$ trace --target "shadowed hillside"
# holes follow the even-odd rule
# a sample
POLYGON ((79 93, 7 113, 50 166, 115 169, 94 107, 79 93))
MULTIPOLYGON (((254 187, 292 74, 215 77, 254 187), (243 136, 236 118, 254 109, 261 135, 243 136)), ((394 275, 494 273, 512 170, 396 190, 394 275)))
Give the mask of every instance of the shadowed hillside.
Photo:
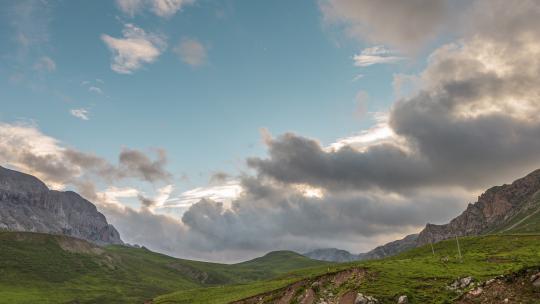
POLYGON ((144 249, 114 245, 106 247, 100 247, 86 241, 65 236, 20 232, 0 232, 0 303, 61 303, 77 301, 79 303, 140 303, 157 295, 177 290, 251 282, 271 277, 300 268, 318 266, 326 263, 308 259, 293 252, 276 252, 251 261, 232 265, 193 261, 174 258, 144 249))

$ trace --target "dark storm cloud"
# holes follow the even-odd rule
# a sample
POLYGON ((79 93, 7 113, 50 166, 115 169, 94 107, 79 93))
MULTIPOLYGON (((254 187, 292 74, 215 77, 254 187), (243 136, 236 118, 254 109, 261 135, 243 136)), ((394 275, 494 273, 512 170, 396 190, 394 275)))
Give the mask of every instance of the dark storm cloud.
POLYGON ((260 175, 271 177, 281 182, 288 183, 304 183, 329 189, 355 188, 360 189, 368 189, 374 187, 397 189, 404 187, 416 186, 420 183, 425 182, 429 170, 426 162, 422 159, 408 153, 398 146, 390 144, 384 144, 371 147, 364 152, 360 152, 348 147, 335 151, 326 152, 316 141, 289 133, 269 142, 268 149, 269 156, 267 159, 251 158, 247 160, 248 165, 256 170, 260 175))

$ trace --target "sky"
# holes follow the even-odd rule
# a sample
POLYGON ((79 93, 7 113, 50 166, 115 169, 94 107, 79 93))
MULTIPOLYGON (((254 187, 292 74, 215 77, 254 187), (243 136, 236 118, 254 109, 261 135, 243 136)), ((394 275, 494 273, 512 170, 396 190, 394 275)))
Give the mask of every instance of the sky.
POLYGON ((427 223, 442 223, 457 215, 487 187, 508 182, 540 167, 539 79, 540 67, 540 4, 532 0, 523 0, 511 5, 507 1, 393 0, 246 1, 161 0, 68 1, 25 0, 0 2, 0 165, 34 174, 56 190, 74 190, 95 204, 118 230, 124 241, 144 245, 153 250, 180 257, 204 260, 232 262, 254 257, 272 250, 284 249, 302 251, 333 246, 359 253, 419 230, 427 223))

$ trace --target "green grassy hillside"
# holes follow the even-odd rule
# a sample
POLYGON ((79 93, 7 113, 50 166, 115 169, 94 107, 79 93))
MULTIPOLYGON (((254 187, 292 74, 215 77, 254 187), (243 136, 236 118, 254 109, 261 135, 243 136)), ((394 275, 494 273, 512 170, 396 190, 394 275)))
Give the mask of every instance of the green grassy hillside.
MULTIPOLYGON (((540 265, 540 235, 488 235, 490 236, 461 238, 460 242, 463 258, 459 260, 455 239, 434 244, 435 254, 433 256, 430 245, 414 249, 394 257, 380 260, 339 264, 296 271, 272 280, 250 284, 228 286, 219 288, 185 290, 157 297, 154 302, 159 304, 186 303, 195 304, 204 303, 222 304, 279 288, 301 279, 308 278, 353 267, 361 267, 367 269, 370 274, 369 279, 356 290, 376 297, 384 303, 396 303, 397 296, 407 294, 411 303, 451 303, 457 295, 445 287, 457 278, 470 275, 481 281, 527 267, 540 265)), ((345 284, 333 291, 336 294, 344 293, 352 285, 345 284)))
POLYGON ((141 303, 158 295, 173 291, 229 284, 240 284, 268 278, 296 269, 325 264, 321 262, 308 259, 291 252, 276 252, 248 262, 230 265, 177 259, 143 249, 114 246, 101 248, 84 241, 68 237, 34 233, 0 232, 0 303, 96 303, 141 303))

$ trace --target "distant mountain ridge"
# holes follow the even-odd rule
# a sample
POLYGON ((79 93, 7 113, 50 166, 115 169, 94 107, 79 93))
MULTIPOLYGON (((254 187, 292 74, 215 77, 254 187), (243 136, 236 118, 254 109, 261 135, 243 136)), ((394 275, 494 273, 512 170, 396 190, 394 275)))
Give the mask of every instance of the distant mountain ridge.
POLYGON ((317 260, 333 262, 349 262, 363 260, 380 259, 389 256, 395 255, 399 253, 417 247, 417 242, 418 234, 411 234, 399 240, 393 241, 375 248, 365 253, 354 254, 347 251, 335 248, 326 248, 318 249, 302 254, 305 256, 317 260))
POLYGON ((361 256, 348 252, 348 251, 335 248, 322 248, 318 249, 302 254, 305 256, 315 260, 335 262, 349 262, 359 260, 361 256))
POLYGON ((71 191, 66 192, 51 190, 41 181, 33 176, 5 168, 0 166, 0 229, 15 231, 37 232, 66 235, 86 240, 99 245, 114 244, 123 244, 118 231, 108 223, 104 215, 100 213, 94 205, 76 193, 71 191))
MULTIPOLYGON (((378 247, 368 252, 356 255, 348 253, 352 256, 356 256, 357 260, 376 259, 394 255, 413 248, 459 236, 477 236, 490 233, 510 233, 514 232, 527 233, 540 232, 540 169, 534 171, 526 176, 517 180, 510 184, 492 187, 479 196, 478 201, 469 205, 464 212, 446 224, 440 225, 428 223, 420 233, 409 235, 400 240, 394 241, 378 247)), ((327 256, 319 255, 329 261, 341 262, 337 256, 335 260, 331 259, 332 255, 327 252, 327 256)), ((305 255, 317 259, 311 252, 305 255)))

